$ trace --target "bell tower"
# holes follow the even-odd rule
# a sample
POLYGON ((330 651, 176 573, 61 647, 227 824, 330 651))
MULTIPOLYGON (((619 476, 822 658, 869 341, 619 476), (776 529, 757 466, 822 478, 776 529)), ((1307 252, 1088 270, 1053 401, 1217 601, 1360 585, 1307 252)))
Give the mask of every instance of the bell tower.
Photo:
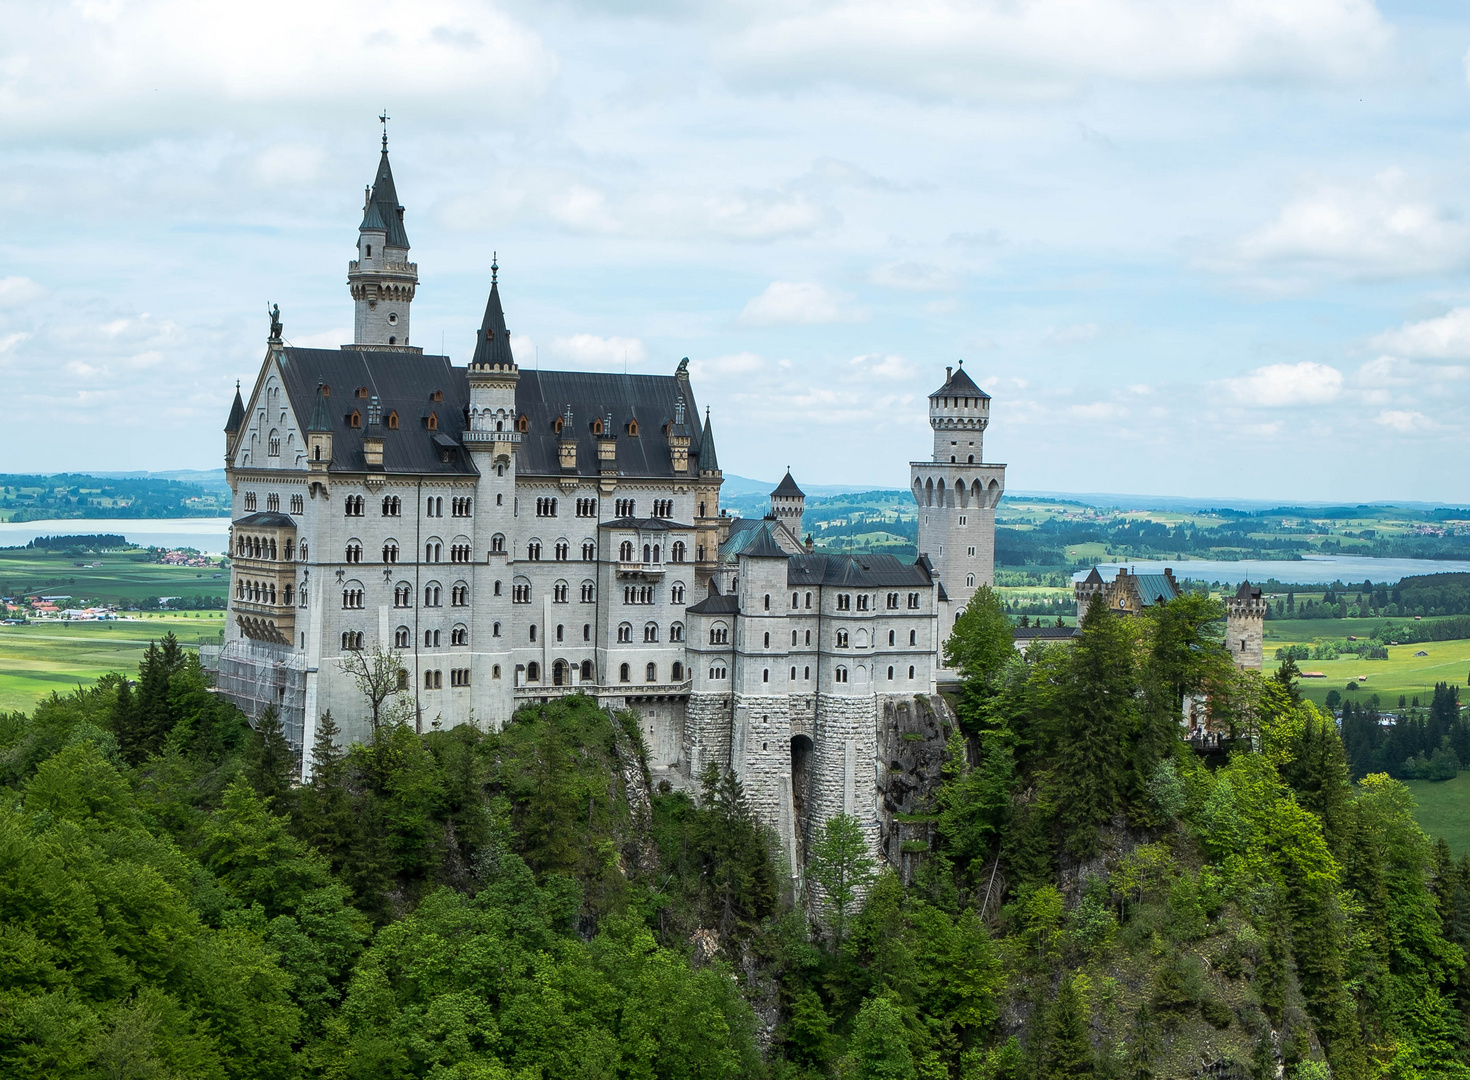
POLYGON ((384 126, 380 161, 373 185, 365 191, 364 215, 360 225, 357 258, 349 263, 348 282, 355 306, 353 346, 410 351, 410 309, 418 281, 416 264, 408 261, 409 243, 404 225, 404 207, 399 204, 389 161, 386 131, 387 113, 378 117, 384 126))
POLYGON ((991 398, 973 382, 962 367, 946 369, 946 382, 929 396, 929 414, 933 437, 932 461, 911 462, 911 487, 918 506, 918 552, 928 560, 938 581, 939 636, 942 643, 978 587, 994 583, 995 511, 1004 489, 1006 465, 983 463, 983 435, 988 425, 991 398))

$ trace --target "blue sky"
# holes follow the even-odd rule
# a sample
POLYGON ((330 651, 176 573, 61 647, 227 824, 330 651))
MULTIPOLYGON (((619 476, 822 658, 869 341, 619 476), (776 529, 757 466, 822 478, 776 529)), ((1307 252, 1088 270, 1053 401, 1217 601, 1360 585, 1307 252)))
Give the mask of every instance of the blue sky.
POLYGON ((1469 7, 1351 0, 956 0, 705 3, 266 2, 235 8, 176 0, 89 0, 65 5, 8 4, 0 68, 0 381, 10 421, 0 426, 0 471, 214 467, 234 379, 252 380, 264 350, 266 301, 280 303, 289 340, 332 347, 351 337, 345 273, 386 105, 395 174, 421 279, 413 320, 414 343, 465 361, 498 250, 508 320, 521 364, 665 372, 689 355, 701 404, 713 405, 726 470, 774 479, 788 463, 808 482, 900 486, 929 441, 924 398, 958 359, 994 397, 986 458, 1008 462, 1011 488, 1277 499, 1463 499, 1470 380, 1469 7))

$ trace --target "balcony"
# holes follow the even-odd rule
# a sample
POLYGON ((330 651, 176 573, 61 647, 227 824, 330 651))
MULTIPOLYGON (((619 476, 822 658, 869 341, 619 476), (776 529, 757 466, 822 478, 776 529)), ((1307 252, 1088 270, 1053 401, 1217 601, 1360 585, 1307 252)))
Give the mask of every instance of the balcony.
POLYGON ((631 577, 662 577, 667 571, 663 564, 632 562, 620 562, 616 563, 618 576, 631 577))
POLYGON ((521 433, 512 431, 493 431, 473 429, 467 429, 461 433, 461 442, 466 445, 477 445, 497 443, 504 443, 512 445, 519 444, 522 440, 521 433))

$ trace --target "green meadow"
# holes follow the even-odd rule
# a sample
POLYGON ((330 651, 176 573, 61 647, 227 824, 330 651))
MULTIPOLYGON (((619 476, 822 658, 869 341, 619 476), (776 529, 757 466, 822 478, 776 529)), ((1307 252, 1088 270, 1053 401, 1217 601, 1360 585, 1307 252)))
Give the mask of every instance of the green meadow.
POLYGON ((1470 772, 1461 772, 1456 778, 1446 781, 1406 781, 1416 802, 1415 817, 1421 827, 1433 838, 1443 838, 1457 857, 1470 853, 1470 785, 1470 772))
POLYGON ((28 549, 0 549, 0 596, 13 596, 61 594, 123 606, 159 596, 175 596, 224 598, 228 587, 228 571, 219 567, 217 558, 209 568, 167 566, 148 562, 142 552, 130 551, 89 555, 56 554, 28 549))
POLYGON ((133 675, 150 642, 172 631, 184 645, 196 646, 203 639, 216 643, 225 624, 222 611, 206 612, 140 613, 130 618, 107 622, 84 622, 38 621, 19 626, 0 626, 0 712, 16 710, 29 711, 37 700, 55 691, 65 694, 79 684, 90 687, 103 673, 122 672, 133 675))
MULTIPOLYGON (((1383 707, 1396 707, 1401 694, 1411 700, 1417 695, 1426 705, 1436 683, 1444 682, 1465 688, 1470 675, 1470 639, 1388 646, 1388 660, 1368 660, 1349 653, 1335 660, 1301 660, 1296 663, 1302 672, 1321 672, 1324 678, 1303 678, 1300 684, 1304 695, 1322 705, 1328 692, 1335 689, 1347 696, 1346 685, 1354 681, 1362 698, 1377 694, 1383 707)), ((1382 620, 1363 619, 1270 621, 1266 625, 1265 674, 1276 671, 1275 649, 1288 644, 1314 645, 1351 636, 1366 638, 1382 620)))

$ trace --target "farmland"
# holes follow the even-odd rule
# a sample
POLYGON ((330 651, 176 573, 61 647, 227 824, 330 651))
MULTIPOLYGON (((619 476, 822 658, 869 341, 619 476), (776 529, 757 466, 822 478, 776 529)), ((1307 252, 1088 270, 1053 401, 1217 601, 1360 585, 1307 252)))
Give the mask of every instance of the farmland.
POLYGON ((148 552, 140 550, 78 554, 59 553, 33 549, 0 549, 0 596, 67 595, 78 601, 82 600, 128 607, 162 596, 204 597, 206 603, 221 605, 228 589, 228 573, 215 558, 211 567, 182 567, 150 562, 148 552))

